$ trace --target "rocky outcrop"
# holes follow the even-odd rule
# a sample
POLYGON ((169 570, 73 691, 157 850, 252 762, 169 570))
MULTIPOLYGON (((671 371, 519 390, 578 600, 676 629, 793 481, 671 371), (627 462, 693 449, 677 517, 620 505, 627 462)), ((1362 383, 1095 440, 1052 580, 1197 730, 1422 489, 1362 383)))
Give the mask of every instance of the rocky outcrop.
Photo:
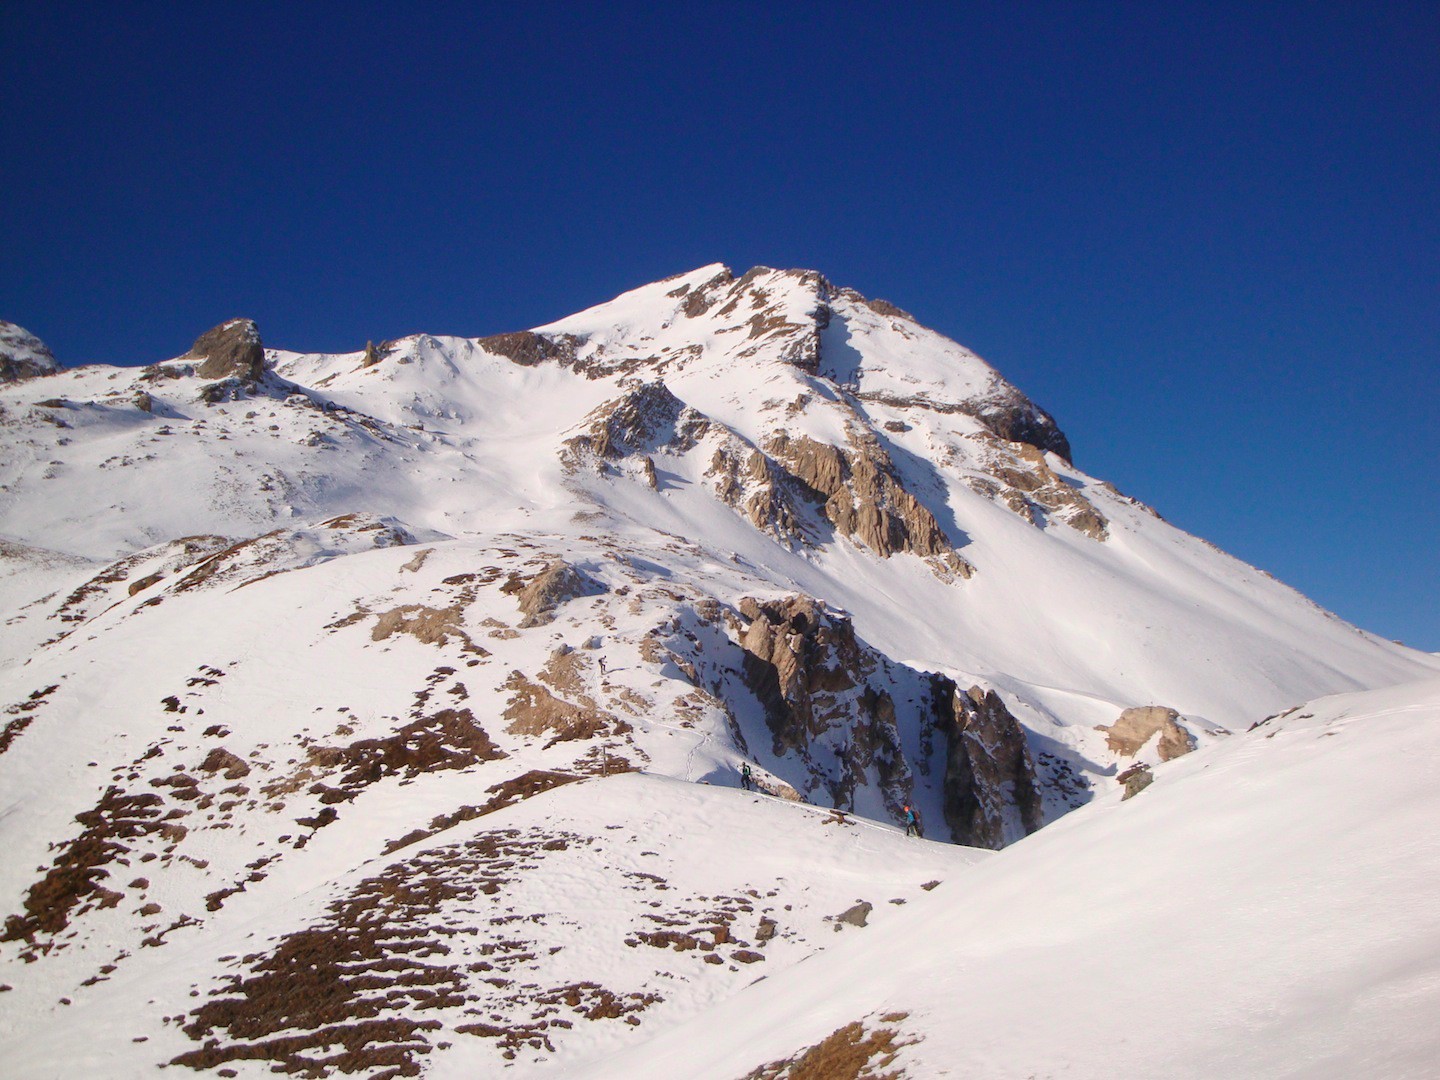
POLYGON ((1067 462, 1072 462, 1072 452, 1068 439, 1050 414, 1013 388, 1007 386, 1004 390, 967 405, 965 411, 981 421, 989 430, 1002 439, 1023 444, 1041 452, 1052 452, 1067 462))
POLYGON ((990 478, 973 478, 970 483, 973 489, 1004 505, 1034 525, 1042 526, 1052 518, 1093 539, 1103 541, 1108 539, 1108 521, 1094 504, 1053 470, 1046 460, 1044 451, 1032 445, 1001 446, 992 443, 992 448, 983 460, 990 478))
POLYGON ((517 365, 528 367, 552 360, 564 363, 574 362, 577 347, 583 343, 582 339, 568 334, 550 335, 529 331, 520 331, 479 338, 477 344, 492 354, 505 357, 517 365))
POLYGON ((796 500, 801 490, 785 470, 736 433, 728 432, 714 451, 705 474, 718 498, 749 519, 758 530, 789 546, 807 542, 796 500))
POLYGON ((974 568, 956 552, 934 515, 904 487, 886 451, 868 434, 854 436, 850 447, 844 449, 805 437, 793 438, 782 432, 773 437, 765 449, 823 505, 823 514, 842 536, 849 537, 885 558, 902 551, 936 559, 946 570, 968 579, 974 568))
POLYGON ((1138 764, 1119 774, 1116 779, 1124 788, 1123 801, 1130 799, 1150 786, 1153 782, 1153 774, 1148 765, 1138 764))
POLYGON ((558 558, 551 563, 519 591, 518 602, 523 618, 519 625, 522 629, 546 625, 554 620, 556 609, 565 602, 580 596, 595 595, 605 590, 602 585, 558 558))
POLYGON ((196 368, 195 374, 202 379, 212 380, 235 379, 248 383, 256 383, 263 376, 265 360, 264 351, 257 325, 253 320, 243 318, 230 320, 211 329, 197 339, 184 359, 204 361, 196 368))
POLYGON ((0 319, 0 383, 13 382, 53 374, 58 371, 60 366, 46 344, 33 334, 16 324, 0 319))
POLYGON ((1160 761, 1167 761, 1188 753, 1195 748, 1195 737, 1178 723, 1180 714, 1173 709, 1162 706, 1144 706, 1125 710, 1114 724, 1096 728, 1107 734, 1107 745, 1112 752, 1122 757, 1135 757, 1157 734, 1156 751, 1160 761))
POLYGON ((798 595, 771 601, 743 598, 738 611, 748 622, 740 638, 744 679, 764 708, 776 756, 794 753, 806 761, 814 786, 827 789, 835 807, 852 807, 856 787, 867 784, 872 767, 892 813, 909 797, 910 771, 901 749, 894 702, 886 686, 884 660, 857 639, 850 618, 825 608, 811 597, 798 595))
MULTIPOLYGON (((1043 804, 1024 730, 996 692, 973 687, 962 693, 955 689, 951 696, 953 712, 941 722, 948 740, 943 792, 944 814, 956 844, 998 849, 1038 829, 1043 823, 1043 804)), ((937 676, 938 690, 955 686, 950 680, 937 676)))
POLYGON ((640 384, 627 392, 623 396, 596 409, 587 417, 584 432, 565 441, 561 458, 569 463, 577 462, 587 454, 606 461, 615 461, 630 455, 647 453, 662 448, 682 452, 692 447, 708 428, 708 423, 701 415, 685 406, 661 381, 640 384))

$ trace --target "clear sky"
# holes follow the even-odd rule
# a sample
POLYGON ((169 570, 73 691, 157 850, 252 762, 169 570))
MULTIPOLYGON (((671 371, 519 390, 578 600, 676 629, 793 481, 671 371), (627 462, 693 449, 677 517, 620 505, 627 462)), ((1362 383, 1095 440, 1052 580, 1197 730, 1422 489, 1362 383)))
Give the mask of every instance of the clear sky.
POLYGON ((1369 630, 1440 651, 1440 375, 1440 2, 1287 3, 603 4, 75 4, 8 0, 1 7, 0 315, 38 333, 64 362, 144 363, 180 354, 201 331, 235 314, 257 318, 267 345, 337 351, 416 331, 478 335, 537 325, 647 281, 705 264, 802 266, 899 305, 978 352, 1058 417, 1080 465, 1369 630))

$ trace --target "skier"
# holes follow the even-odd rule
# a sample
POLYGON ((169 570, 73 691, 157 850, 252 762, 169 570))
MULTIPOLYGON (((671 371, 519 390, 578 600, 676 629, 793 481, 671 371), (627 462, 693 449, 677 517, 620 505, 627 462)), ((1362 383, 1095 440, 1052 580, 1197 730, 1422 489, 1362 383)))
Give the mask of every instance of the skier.
POLYGON ((742 764, 741 777, 742 787, 747 791, 752 789, 753 778, 750 766, 748 762, 742 764))
POLYGON ((905 831, 907 836, 914 835, 919 835, 919 825, 915 813, 908 804, 904 808, 904 815, 905 831))

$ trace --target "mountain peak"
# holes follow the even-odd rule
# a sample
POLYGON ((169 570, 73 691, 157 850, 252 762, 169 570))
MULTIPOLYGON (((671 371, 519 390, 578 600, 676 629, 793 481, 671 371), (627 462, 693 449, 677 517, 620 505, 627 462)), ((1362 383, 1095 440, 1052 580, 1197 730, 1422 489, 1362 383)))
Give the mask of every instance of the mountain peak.
POLYGON ((1027 444, 1071 461, 1071 445, 1053 417, 974 353, 941 334, 923 327, 908 312, 885 300, 871 300, 852 288, 837 287, 819 271, 754 266, 737 278, 726 265, 715 263, 628 291, 614 299, 528 332, 542 341, 499 341, 506 356, 520 349, 526 363, 563 356, 599 377, 646 367, 661 376, 674 367, 711 361, 725 367, 778 361, 828 385, 820 394, 878 406, 970 415, 1000 439, 1027 444))

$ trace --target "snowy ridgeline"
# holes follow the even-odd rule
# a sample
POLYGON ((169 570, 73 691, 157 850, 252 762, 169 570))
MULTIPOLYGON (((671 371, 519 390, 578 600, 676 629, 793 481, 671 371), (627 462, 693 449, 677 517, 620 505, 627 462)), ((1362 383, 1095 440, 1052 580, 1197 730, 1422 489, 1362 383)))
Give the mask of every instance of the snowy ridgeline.
MULTIPOLYGON (((905 1063, 913 1075, 1101 1074, 1101 1047, 1142 1074, 1147 1051, 1177 1064, 1163 1075, 1279 1075, 1312 1020, 1373 977, 1396 1006, 1354 1005, 1378 1031, 1411 1015, 1385 951, 1349 924, 1370 896, 1359 883, 1316 908, 1307 874, 1369 837, 1368 880, 1434 881, 1433 851, 1399 864, 1416 834, 1382 828, 1409 804, 1384 802, 1334 840, 1335 813, 1410 789, 1434 715, 1431 690, 1341 700, 1248 730, 1298 701, 1434 676, 1440 661, 1364 634, 1077 469, 1053 418, 964 348, 816 274, 709 266, 533 331, 473 340, 416 336, 334 356, 266 351, 248 319, 221 323, 184 356, 142 369, 82 368, 0 387, 0 821, 8 857, 0 868, 0 1049, 18 1076, 147 1074, 162 1062, 247 1076, 329 1067, 368 1076, 581 1070, 612 1055, 625 1075, 784 1075, 795 1052, 905 1063), (1274 980, 1298 963, 1351 972, 1336 995, 1284 998, 1274 980), (1259 958, 1254 992, 1222 983, 1237 954, 1259 958), (903 837, 907 805, 933 840, 1007 849, 998 854, 903 837), (1275 1047, 1276 1059, 1223 1059, 1222 1046, 1275 1047), (1345 950, 1312 947, 1322 932, 1345 936, 1345 950), (737 789, 748 761, 760 791, 737 789)), ((1342 1023, 1314 1065, 1385 1063, 1342 1023)), ((1407 910, 1395 939, 1433 957, 1419 913, 1407 910)), ((1401 1076, 1423 1044, 1397 1048, 1401 1076)))

